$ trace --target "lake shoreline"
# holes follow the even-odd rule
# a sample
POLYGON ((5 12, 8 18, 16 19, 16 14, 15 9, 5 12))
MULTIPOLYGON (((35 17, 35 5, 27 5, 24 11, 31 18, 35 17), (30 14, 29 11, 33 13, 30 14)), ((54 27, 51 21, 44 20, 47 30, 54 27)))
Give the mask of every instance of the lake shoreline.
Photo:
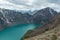
POLYGON ((0 31, 0 40, 8 40, 6 39, 11 40, 20 40, 28 30, 31 30, 37 27, 39 25, 33 24, 20 24, 16 25, 13 25, 15 26, 5 28, 4 30, 0 31))

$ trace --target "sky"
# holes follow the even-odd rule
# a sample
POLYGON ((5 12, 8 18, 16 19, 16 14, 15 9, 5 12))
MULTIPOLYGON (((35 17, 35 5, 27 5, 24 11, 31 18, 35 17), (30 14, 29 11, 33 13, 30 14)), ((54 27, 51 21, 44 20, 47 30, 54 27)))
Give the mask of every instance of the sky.
POLYGON ((60 0, 0 0, 0 8, 12 9, 17 10, 38 10, 43 8, 50 7, 56 10, 56 11, 60 11, 60 0))

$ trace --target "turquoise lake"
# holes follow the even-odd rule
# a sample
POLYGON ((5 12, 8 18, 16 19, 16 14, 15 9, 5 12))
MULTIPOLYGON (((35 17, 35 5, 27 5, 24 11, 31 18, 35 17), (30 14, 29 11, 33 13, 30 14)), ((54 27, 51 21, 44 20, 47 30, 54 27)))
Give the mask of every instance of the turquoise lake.
POLYGON ((16 25, 12 27, 7 28, 2 31, 0 31, 0 40, 20 40, 23 35, 29 30, 31 30, 37 27, 39 25, 35 24, 18 24, 20 25, 16 25))

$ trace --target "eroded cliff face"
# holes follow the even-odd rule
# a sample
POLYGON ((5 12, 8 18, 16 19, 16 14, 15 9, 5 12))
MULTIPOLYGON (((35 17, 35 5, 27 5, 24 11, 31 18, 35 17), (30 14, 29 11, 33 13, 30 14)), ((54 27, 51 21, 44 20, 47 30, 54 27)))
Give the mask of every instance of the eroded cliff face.
POLYGON ((36 28, 27 32, 24 36, 23 38, 22 36, 22 40, 60 40, 60 14, 58 14, 54 16, 51 18, 52 19, 48 21, 47 24, 44 25, 36 28))

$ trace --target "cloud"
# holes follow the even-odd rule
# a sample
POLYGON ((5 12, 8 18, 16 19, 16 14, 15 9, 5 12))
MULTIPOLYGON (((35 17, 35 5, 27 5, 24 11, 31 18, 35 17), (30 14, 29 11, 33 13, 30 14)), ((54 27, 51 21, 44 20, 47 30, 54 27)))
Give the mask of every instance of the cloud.
POLYGON ((26 6, 22 5, 17 5, 13 3, 9 2, 5 0, 4 2, 4 0, 0 0, 0 8, 12 9, 19 9, 17 10, 22 9, 27 9, 26 6))
POLYGON ((33 5, 34 0, 28 0, 26 3, 26 5, 33 5))
POLYGON ((54 9, 59 11, 60 9, 60 0, 55 1, 57 0, 0 0, 0 7, 3 8, 11 9, 22 10, 31 10, 29 9, 33 10, 37 9, 38 10, 46 7, 50 7, 54 9))
POLYGON ((48 0, 48 2, 58 4, 60 5, 60 0, 48 0))

